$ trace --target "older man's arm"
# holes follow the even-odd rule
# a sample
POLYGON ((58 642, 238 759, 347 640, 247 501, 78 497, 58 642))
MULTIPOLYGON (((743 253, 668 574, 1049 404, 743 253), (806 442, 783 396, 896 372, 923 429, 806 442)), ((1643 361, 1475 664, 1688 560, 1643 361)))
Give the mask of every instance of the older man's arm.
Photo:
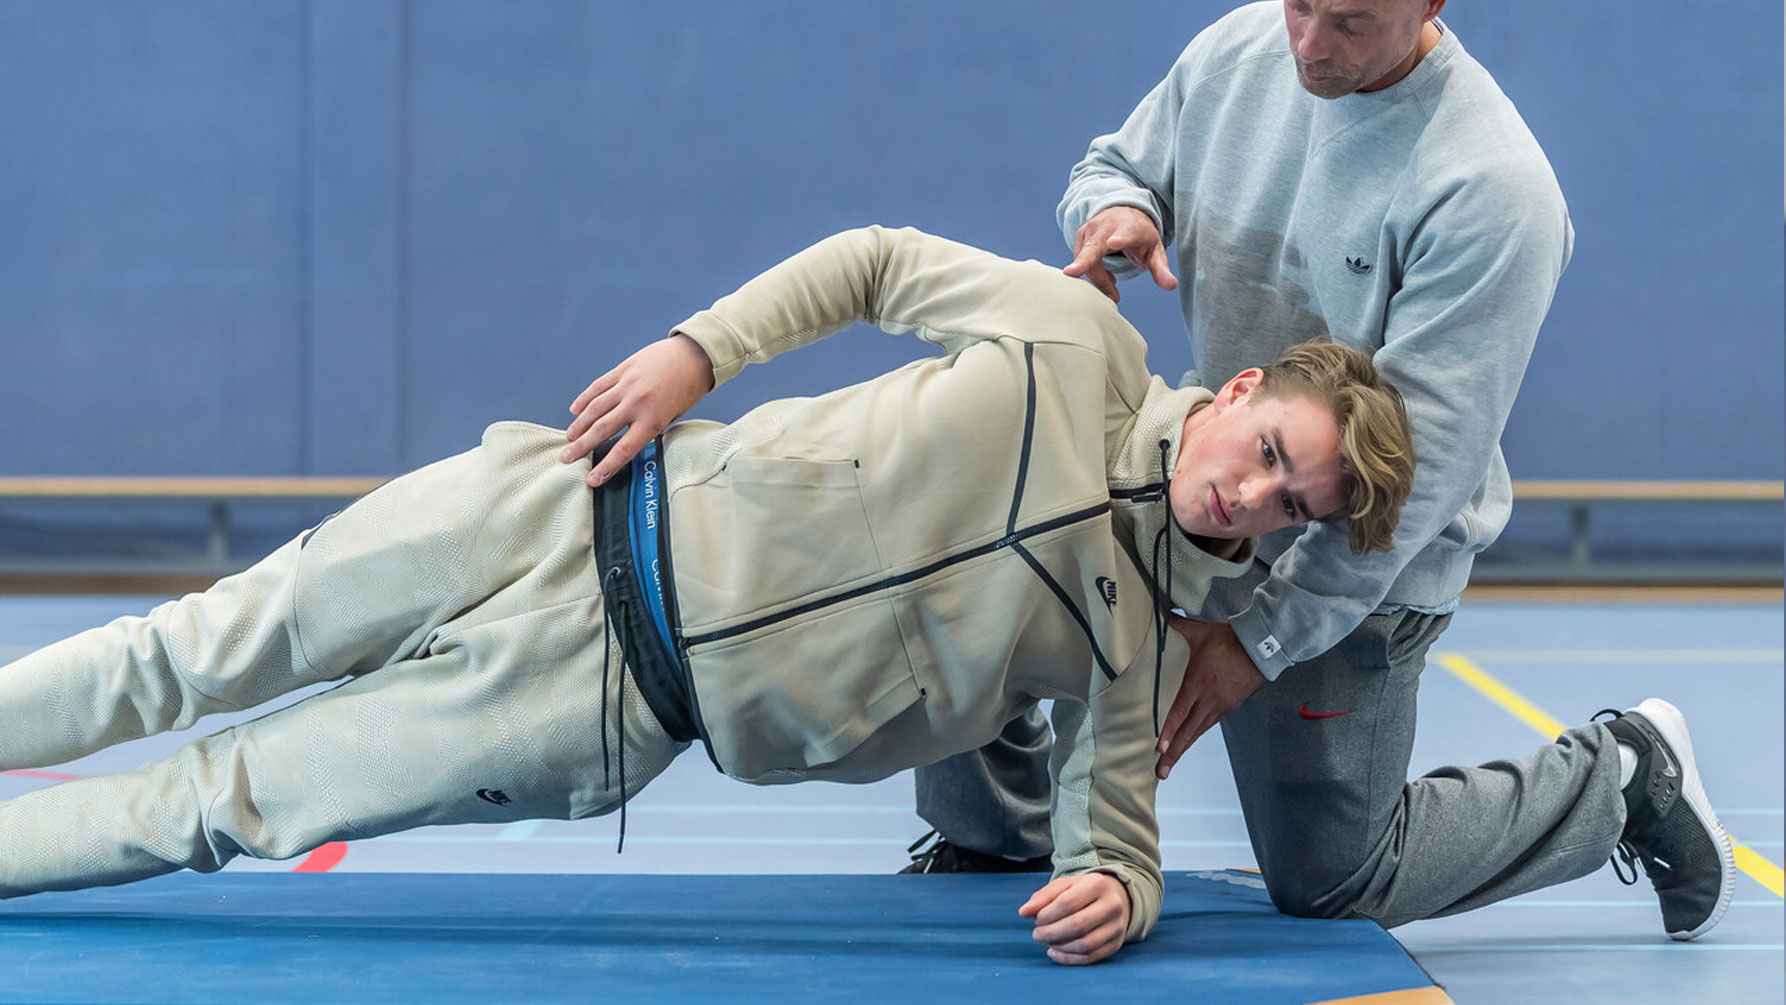
POLYGON ((1211 634, 1164 722, 1159 771, 1161 778, 1203 732, 1254 689, 1293 664, 1323 654, 1356 628, 1380 602, 1411 559, 1442 533, 1465 548, 1478 546, 1483 532, 1469 516, 1469 504, 1481 489, 1545 316, 1572 251, 1573 231, 1566 208, 1547 169, 1491 174, 1475 179, 1429 216, 1411 243, 1401 289, 1389 300, 1383 346, 1372 357, 1380 373, 1404 396, 1417 457, 1412 495, 1403 508, 1392 551, 1362 555, 1351 552, 1345 524, 1314 523, 1273 565, 1270 576, 1252 591, 1250 605, 1230 619, 1229 628, 1211 634))

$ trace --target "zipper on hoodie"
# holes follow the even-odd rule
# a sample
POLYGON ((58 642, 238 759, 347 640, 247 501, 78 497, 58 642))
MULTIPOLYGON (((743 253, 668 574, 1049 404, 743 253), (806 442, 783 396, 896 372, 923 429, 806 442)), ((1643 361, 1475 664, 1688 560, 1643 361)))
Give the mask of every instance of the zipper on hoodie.
MULTIPOLYGON (((1088 619, 1067 593, 1020 542, 1032 537, 1109 513, 1110 500, 1021 529, 1016 527, 1032 451, 1036 406, 1036 384, 1033 343, 1024 343, 1027 376, 1025 421, 1017 478, 1004 537, 943 558, 918 569, 867 584, 730 627, 692 637, 681 636, 678 618, 676 632, 685 658, 690 647, 736 637, 838 604, 925 578, 951 566, 1008 548, 1017 552, 1070 613, 1087 640, 1100 670, 1112 681, 1119 675, 1101 651, 1088 619)), ((1163 492, 1164 483, 1109 493, 1114 498, 1132 499, 1148 491, 1163 492)))
POLYGON ((920 568, 886 578, 825 597, 817 598, 787 610, 726 628, 694 636, 680 636, 684 654, 691 647, 735 637, 828 607, 922 579, 948 568, 1016 545, 1026 539, 1103 515, 1109 511, 1109 502, 1102 503, 1047 520, 979 546, 944 557, 920 568))

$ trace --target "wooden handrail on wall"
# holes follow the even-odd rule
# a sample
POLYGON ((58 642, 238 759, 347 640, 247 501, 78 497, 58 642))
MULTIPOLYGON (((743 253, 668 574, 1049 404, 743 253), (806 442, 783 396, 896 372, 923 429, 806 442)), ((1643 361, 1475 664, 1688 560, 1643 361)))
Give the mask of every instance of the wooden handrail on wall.
POLYGON ((1589 501, 1678 501, 1701 502, 1743 501, 1779 501, 1786 497, 1786 482, 1775 481, 1705 480, 1524 480, 1513 482, 1514 500, 1589 501))
MULTIPOLYGON (((229 571, 232 564, 229 540, 229 503, 244 500, 277 501, 351 500, 370 492, 389 479, 384 477, 338 476, 249 476, 227 477, 193 476, 0 476, 0 499, 17 501, 208 500, 208 530, 204 566, 219 573, 229 571)), ((33 569, 46 563, 31 563, 33 569)))
POLYGON ((1674 579, 1704 582, 1779 583, 1782 578, 1779 562, 1722 561, 1686 563, 1597 565, 1593 558, 1590 534, 1590 509, 1600 503, 1779 504, 1786 496, 1786 482, 1754 480, 1517 480, 1512 483, 1515 504, 1553 502, 1568 506, 1570 527, 1569 556, 1565 563, 1530 563, 1498 570, 1488 563, 1478 563, 1476 580, 1624 581, 1637 582, 1674 579))

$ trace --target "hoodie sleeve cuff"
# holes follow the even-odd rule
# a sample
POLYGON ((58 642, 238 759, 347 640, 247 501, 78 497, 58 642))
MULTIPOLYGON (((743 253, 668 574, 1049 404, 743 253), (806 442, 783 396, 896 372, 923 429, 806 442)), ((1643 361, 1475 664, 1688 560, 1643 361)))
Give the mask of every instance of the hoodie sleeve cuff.
POLYGON ((1257 603, 1230 620, 1230 625, 1251 659, 1267 681, 1275 681, 1284 670, 1291 666, 1292 662, 1286 654, 1282 643, 1273 633, 1257 603))
POLYGON ((1125 944, 1143 941, 1149 936, 1159 917, 1161 897, 1147 876, 1130 866, 1118 863, 1106 863, 1084 871, 1110 875, 1121 883, 1130 901, 1130 916, 1124 939, 1125 944))
POLYGON ((743 340, 733 328, 710 310, 704 310, 671 329, 670 335, 682 334, 697 343, 706 354, 713 367, 713 379, 715 388, 735 377, 743 368, 748 358, 743 340))

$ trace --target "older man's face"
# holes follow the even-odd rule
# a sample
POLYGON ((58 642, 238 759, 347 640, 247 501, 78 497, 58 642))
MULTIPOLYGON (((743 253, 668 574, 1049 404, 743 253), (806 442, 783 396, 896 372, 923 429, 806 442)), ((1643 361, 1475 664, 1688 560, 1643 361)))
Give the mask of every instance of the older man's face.
POLYGON ((1411 56, 1419 42, 1429 4, 1424 0, 1284 0, 1286 25, 1300 84, 1314 96, 1331 99, 1379 86, 1411 56))

